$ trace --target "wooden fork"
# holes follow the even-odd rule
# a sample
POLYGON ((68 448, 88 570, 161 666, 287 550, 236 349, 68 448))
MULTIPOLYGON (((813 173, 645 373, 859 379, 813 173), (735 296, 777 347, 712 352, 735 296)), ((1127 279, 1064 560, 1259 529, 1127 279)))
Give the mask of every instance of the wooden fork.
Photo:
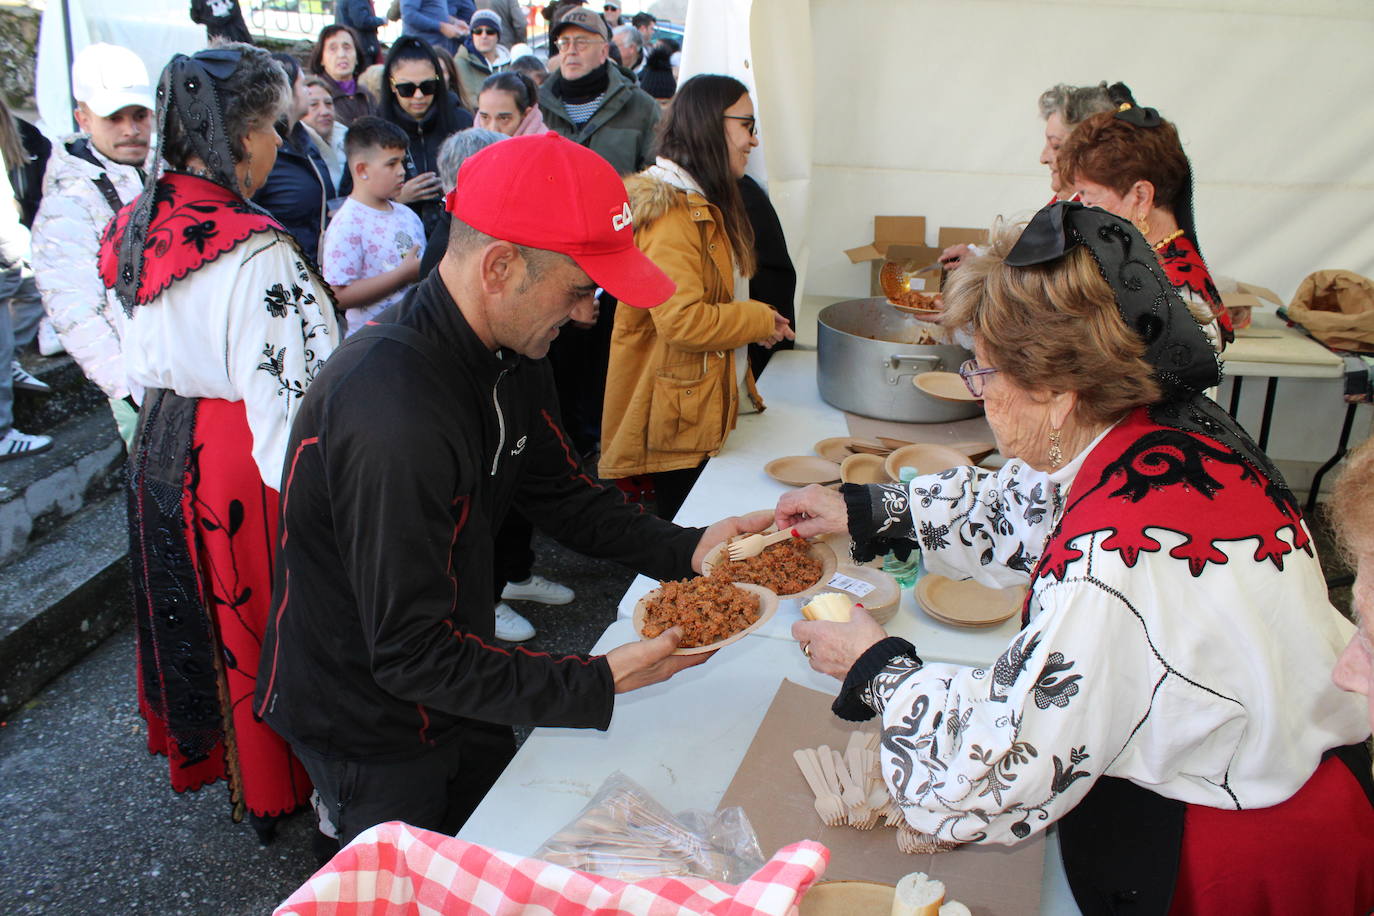
POLYGON ((815 797, 814 807, 822 822, 828 826, 835 826, 844 822, 846 811, 839 797, 830 792, 822 773, 814 751, 807 749, 794 750, 793 757, 815 797))
POLYGON ((769 546, 796 536, 795 529, 788 529, 768 534, 754 534, 729 543, 727 550, 728 557, 732 561, 739 561, 756 556, 769 546))

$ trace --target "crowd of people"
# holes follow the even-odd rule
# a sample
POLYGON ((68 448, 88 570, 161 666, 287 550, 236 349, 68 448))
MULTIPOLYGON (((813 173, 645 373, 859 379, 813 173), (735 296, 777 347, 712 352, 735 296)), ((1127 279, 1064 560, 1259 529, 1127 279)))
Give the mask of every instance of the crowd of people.
MULTIPOLYGON (((929 569, 994 585, 1030 584, 1021 632, 992 670, 927 662, 857 608, 850 623, 801 623, 793 630, 812 666, 844 681, 834 711, 846 719, 882 718, 884 773, 911 825, 944 840, 1014 842, 1058 822, 1073 893, 1092 912, 1130 891, 1178 912, 1214 912, 1220 901, 1303 910, 1319 890, 1324 913, 1374 904, 1374 836, 1368 712, 1343 689, 1370 694, 1370 447, 1354 457, 1339 492, 1364 623, 1354 634, 1331 605, 1305 522, 1278 469, 1209 397, 1234 326, 1203 261, 1193 213, 1192 172, 1175 126, 1120 85, 1055 86, 1039 98, 1053 201, 1025 226, 1000 228, 988 245, 949 248, 942 331, 968 341, 976 357, 960 370, 1009 463, 997 473, 967 467, 905 484, 798 490, 771 510, 691 529, 672 522, 706 461, 722 449, 741 412, 765 409, 754 383, 772 350, 791 341, 796 279, 776 212, 746 171, 760 128, 748 88, 728 75, 696 75, 677 86, 677 47, 654 40, 654 21, 569 1, 549 5, 549 61, 509 51, 527 37, 518 3, 400 0, 403 36, 384 48, 371 3, 342 2, 306 55, 270 54, 242 39, 228 5, 201 4, 223 40, 167 63, 155 84, 132 51, 100 43, 81 50, 72 66, 78 133, 52 146, 38 195, 32 140, 4 112, 0 133, 13 199, 0 240, 0 353, 28 343, 45 313, 60 342, 104 394, 129 452, 129 514, 140 710, 178 792, 226 779, 235 811, 269 840, 277 818, 314 803, 324 854, 382 820, 455 832, 512 756, 512 725, 607 728, 618 693, 657 683, 707 656, 675 656, 677 631, 598 655, 550 656, 509 647, 535 633, 508 601, 572 602, 572 590, 534 574, 534 526, 575 549, 665 579, 691 575, 714 544, 775 522, 807 535, 848 532, 860 559, 919 548, 929 569)), ((11 429, 12 388, 42 386, 16 363, 0 392, 0 459, 35 453, 51 443, 11 429)))

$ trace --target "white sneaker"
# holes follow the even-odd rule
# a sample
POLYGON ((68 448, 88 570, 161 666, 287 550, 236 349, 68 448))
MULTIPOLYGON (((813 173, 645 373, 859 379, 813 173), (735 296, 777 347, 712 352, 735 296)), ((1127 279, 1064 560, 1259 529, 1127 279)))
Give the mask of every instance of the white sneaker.
POLYGON ((49 320, 45 317, 39 323, 36 336, 36 341, 39 353, 44 356, 54 356, 65 352, 61 341, 49 320))
POLYGON ((495 608, 495 634, 497 638, 512 642, 521 642, 532 638, 536 632, 532 624, 503 601, 497 604, 495 608))
POLYGON ((24 369, 18 360, 13 360, 11 366, 12 388, 46 394, 51 392, 51 387, 24 369))
POLYGON ((11 427, 7 434, 0 441, 0 461, 6 460, 45 451, 51 447, 52 443, 51 437, 44 435, 32 434, 25 434, 11 427))
POLYGON ((525 582, 510 582, 503 588, 502 600, 524 600, 549 605, 566 605, 574 600, 575 595, 572 589, 544 578, 538 575, 533 575, 525 582))

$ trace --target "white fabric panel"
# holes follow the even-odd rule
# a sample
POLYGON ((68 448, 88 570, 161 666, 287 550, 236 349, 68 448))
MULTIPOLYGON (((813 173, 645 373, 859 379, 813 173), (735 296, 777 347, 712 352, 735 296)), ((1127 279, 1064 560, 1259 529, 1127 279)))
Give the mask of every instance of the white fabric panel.
POLYGON ((1341 267, 1374 276, 1374 229, 1364 215, 1374 210, 1374 135, 1352 88, 1374 81, 1374 6, 1349 0, 1193 2, 1166 0, 1076 2, 977 0, 956 4, 926 0, 811 0, 813 81, 806 78, 804 33, 797 12, 754 23, 794 51, 791 71, 760 86, 760 108, 815 85, 814 178, 806 236, 812 253, 805 282, 808 293, 866 294, 869 269, 850 265, 841 250, 869 241, 873 214, 924 214, 936 225, 987 226, 996 215, 1027 215, 1050 199, 1046 171, 1037 161, 1043 140, 1035 99, 1056 82, 1126 81, 1139 99, 1177 123, 1195 170, 1197 217, 1202 246, 1213 272, 1267 285, 1287 299, 1304 276, 1318 268, 1341 267))
MULTIPOLYGON (((118 4, 100 0, 66 0, 72 19, 72 53, 76 54, 91 43, 104 42, 125 47, 135 52, 144 62, 154 88, 164 66, 175 53, 193 53, 205 46, 205 29, 189 20, 187 3, 182 0, 119 0, 118 4)), ((63 4, 54 0, 45 7, 40 26, 35 94, 40 116, 40 126, 51 139, 74 132, 70 95, 70 61, 67 57, 63 31, 63 4)))

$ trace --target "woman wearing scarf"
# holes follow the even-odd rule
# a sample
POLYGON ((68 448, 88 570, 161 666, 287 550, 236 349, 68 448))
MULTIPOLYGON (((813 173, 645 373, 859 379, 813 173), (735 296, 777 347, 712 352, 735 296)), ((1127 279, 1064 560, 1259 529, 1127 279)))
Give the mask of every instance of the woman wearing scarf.
POLYGON ((744 174, 750 152, 757 144, 753 104, 744 85, 731 77, 704 74, 685 82, 662 124, 656 165, 626 180, 637 244, 678 286, 673 297, 653 310, 620 309, 616 311, 602 418, 600 477, 614 479, 646 474, 653 476, 660 515, 670 520, 684 501, 707 458, 718 453, 737 418, 740 388, 746 389, 755 409, 762 409, 744 351, 750 342, 770 346, 795 336, 787 320, 768 305, 747 297, 747 279, 755 272, 754 238, 737 182, 744 174))
POLYGON ((334 104, 336 121, 347 128, 356 119, 373 113, 373 100, 357 82, 359 76, 371 63, 373 59, 360 50, 359 35, 347 25, 333 24, 323 27, 308 59, 307 70, 325 81, 334 104))
POLYGON ((549 128, 544 124, 538 103, 537 88, 529 77, 522 73, 508 71, 488 77, 482 84, 478 97, 475 120, 477 127, 498 132, 508 136, 538 135, 548 132, 549 128))
POLYGON ((148 750, 168 755, 173 788, 184 792, 227 778, 236 821, 247 811, 265 843, 277 818, 306 803, 310 783, 284 742, 251 715, 262 630, 269 610, 278 496, 290 426, 305 390, 341 337, 331 294, 289 232, 250 200, 272 169, 280 139, 273 126, 292 98, 283 70, 267 53, 247 45, 230 45, 189 56, 177 55, 163 71, 158 91, 157 155, 167 170, 151 173, 141 195, 118 213, 102 240, 98 268, 128 314, 124 345, 130 382, 144 391, 136 440, 130 456, 130 547, 138 654, 140 710, 148 724, 148 750))
POLYGON ((472 126, 472 115, 459 107, 457 99, 445 89, 440 74, 440 65, 435 50, 418 38, 402 37, 392 46, 383 70, 382 95, 377 114, 402 128, 407 135, 406 181, 396 200, 409 206, 420 215, 428 238, 443 215, 442 187, 438 175, 438 151, 444 140, 457 131, 472 126))
POLYGON ((1232 323, 1202 256, 1194 219, 1192 170, 1175 127, 1154 109, 1137 107, 1125 85, 1118 83, 1109 88, 1118 110, 1093 115, 1078 125, 1059 150, 1057 164, 1065 186, 1076 190, 1082 202, 1130 220, 1150 244, 1172 285, 1203 323, 1211 326, 1210 335, 1216 339, 1219 350, 1234 339, 1232 323))
POLYGON ((845 486, 840 495, 815 486, 782 497, 776 520, 806 536, 847 530, 859 557, 919 547, 929 571, 994 587, 1029 585, 1018 636, 987 669, 922 661, 915 645, 885 633, 861 608, 844 624, 799 622, 792 629, 813 668, 844 680, 833 710, 851 721, 881 717, 883 776, 912 828, 946 841, 1013 844, 1056 822, 1069 883, 1083 913, 1366 913, 1374 903, 1374 799, 1363 701, 1336 688, 1327 675, 1354 628, 1331 606, 1309 531, 1279 471, 1223 410, 1200 393, 1220 380, 1217 355, 1157 263, 1150 245, 1125 219, 1069 201, 1042 209, 1021 234, 1004 233, 989 254, 961 267, 946 294, 945 326, 970 332, 977 357, 960 370, 973 395, 981 397, 1006 465, 996 473, 966 466, 888 486, 845 486))

